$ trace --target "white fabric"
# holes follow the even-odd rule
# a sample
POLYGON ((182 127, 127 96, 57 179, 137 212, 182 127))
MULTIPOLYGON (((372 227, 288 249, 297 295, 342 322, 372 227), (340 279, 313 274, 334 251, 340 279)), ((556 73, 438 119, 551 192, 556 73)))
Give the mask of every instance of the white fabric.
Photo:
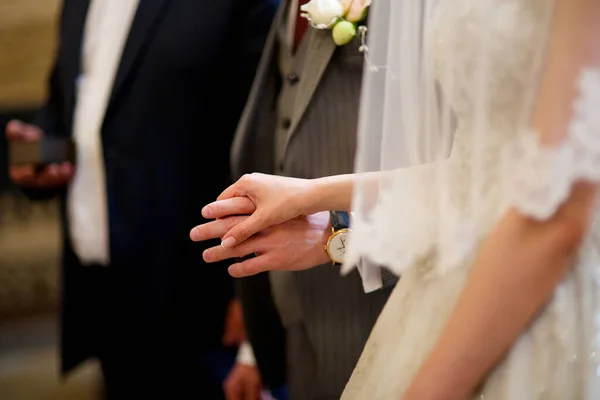
POLYGON ((253 350, 249 342, 244 341, 239 347, 237 354, 236 362, 239 364, 252 365, 252 366, 256 365, 256 361, 254 355, 253 350))
MULTIPOLYGON (((403 275, 377 322, 342 399, 400 399, 438 337, 461 293, 480 244, 511 206, 524 215, 543 220, 551 217, 569 194, 573 183, 582 180, 600 182, 600 70, 582 70, 580 93, 567 138, 556 148, 543 148, 529 126, 554 5, 550 0, 433 0, 411 1, 379 0, 373 3, 369 24, 369 71, 366 75, 357 160, 358 172, 387 171, 359 184, 355 196, 355 216, 346 269, 363 257, 403 275)), ((594 223, 574 262, 574 267, 557 288, 553 298, 473 397, 498 400, 529 399, 600 399, 600 255, 600 225, 594 223)))
MULTIPOLYGON (((363 287, 364 293, 370 293, 378 290, 383 287, 383 283, 381 269, 379 266, 369 265, 361 261, 356 266, 360 276, 363 287)), ((350 220, 350 225, 353 226, 354 222, 354 212, 349 212, 350 220)))
POLYGON ((381 271, 382 270, 378 267, 367 265, 363 265, 362 263, 356 266, 361 277, 364 293, 370 293, 376 291, 382 288, 383 284, 381 271))
POLYGON ((76 103, 73 124, 73 138, 76 144, 77 163, 75 176, 69 187, 67 204, 68 210, 68 220, 74 250, 83 264, 95 263, 107 266, 110 261, 108 230, 108 216, 101 134, 101 127, 122 53, 138 4, 139 0, 91 0, 85 26, 82 49, 80 75, 77 82, 76 103))

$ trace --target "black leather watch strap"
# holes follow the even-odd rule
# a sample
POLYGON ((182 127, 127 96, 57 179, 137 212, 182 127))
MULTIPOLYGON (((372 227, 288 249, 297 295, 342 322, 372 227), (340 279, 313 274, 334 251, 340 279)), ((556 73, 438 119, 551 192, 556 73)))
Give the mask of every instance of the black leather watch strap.
POLYGON ((350 220, 349 213, 344 211, 330 211, 331 222, 332 228, 336 231, 343 229, 348 229, 350 226, 350 220))

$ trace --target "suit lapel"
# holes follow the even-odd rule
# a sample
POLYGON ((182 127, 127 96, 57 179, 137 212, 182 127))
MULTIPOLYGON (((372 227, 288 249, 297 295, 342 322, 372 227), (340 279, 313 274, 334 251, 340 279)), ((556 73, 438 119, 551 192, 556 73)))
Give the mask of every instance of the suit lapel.
POLYGON ((76 81, 79 74, 80 74, 83 38, 88 9, 90 4, 90 0, 82 0, 69 3, 70 7, 69 9, 65 3, 64 17, 65 25, 63 36, 64 54, 64 62, 66 66, 65 101, 67 110, 73 110, 75 106, 76 81), (68 21, 74 21, 69 24, 68 21))
POLYGON ((265 82, 268 74, 273 72, 272 65, 276 56, 275 51, 278 47, 277 40, 279 30, 284 21, 284 16, 287 9, 285 0, 279 7, 266 40, 263 52, 257 68, 257 72, 250 91, 249 96, 243 111, 232 143, 230 156, 231 162, 231 168, 233 175, 238 177, 242 175, 244 168, 241 164, 248 136, 253 129, 253 123, 256 112, 257 104, 260 94, 264 89, 265 82))
POLYGON ((164 7, 168 2, 165 0, 139 0, 139 6, 133 21, 128 38, 125 45, 118 70, 114 82, 109 104, 109 109, 111 104, 118 94, 124 83, 129 76, 141 51, 146 46, 149 34, 156 25, 160 18, 164 13, 164 7))
POLYGON ((332 38, 330 30, 319 30, 309 27, 307 34, 308 46, 303 64, 303 68, 302 77, 298 84, 298 90, 294 110, 294 114, 290 128, 288 140, 292 137, 308 106, 329 63, 334 53, 336 46, 332 38))
POLYGON ((299 7, 299 0, 289 0, 286 13, 287 17, 284 22, 283 26, 285 30, 285 44, 289 49, 291 54, 293 54, 294 50, 295 32, 297 19, 297 15, 299 7))

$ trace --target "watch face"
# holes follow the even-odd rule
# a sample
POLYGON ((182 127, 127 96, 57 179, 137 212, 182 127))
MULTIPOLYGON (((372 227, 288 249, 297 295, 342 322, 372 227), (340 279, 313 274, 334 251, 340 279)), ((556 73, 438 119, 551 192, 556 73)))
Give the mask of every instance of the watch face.
POLYGON ((339 231, 331 237, 329 241, 327 246, 328 252, 333 261, 337 263, 343 263, 345 256, 347 247, 348 235, 348 231, 339 231))

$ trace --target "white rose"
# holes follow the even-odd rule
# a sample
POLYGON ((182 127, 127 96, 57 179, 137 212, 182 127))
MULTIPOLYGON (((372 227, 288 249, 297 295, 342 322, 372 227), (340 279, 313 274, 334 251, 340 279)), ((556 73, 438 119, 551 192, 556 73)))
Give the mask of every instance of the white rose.
POLYGON ((310 21, 311 25, 318 29, 326 29, 330 28, 345 14, 346 10, 342 0, 312 0, 301 6, 301 10, 304 14, 302 15, 310 21))

